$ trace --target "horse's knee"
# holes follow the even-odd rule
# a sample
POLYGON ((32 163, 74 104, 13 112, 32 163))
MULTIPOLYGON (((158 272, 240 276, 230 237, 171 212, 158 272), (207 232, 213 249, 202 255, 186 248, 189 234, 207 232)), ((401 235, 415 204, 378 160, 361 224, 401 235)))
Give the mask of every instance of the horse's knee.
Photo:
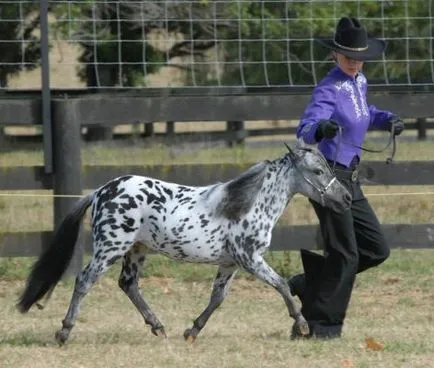
POLYGON ((131 287, 135 281, 135 279, 130 277, 127 277, 123 275, 121 275, 118 280, 118 286, 125 292, 127 292, 131 287))

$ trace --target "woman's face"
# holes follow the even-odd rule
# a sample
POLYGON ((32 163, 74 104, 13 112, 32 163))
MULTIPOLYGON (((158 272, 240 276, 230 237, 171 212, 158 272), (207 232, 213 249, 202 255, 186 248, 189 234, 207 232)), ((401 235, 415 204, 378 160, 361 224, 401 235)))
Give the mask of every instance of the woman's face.
POLYGON ((341 69, 344 73, 351 77, 355 77, 360 70, 362 69, 363 65, 363 61, 355 60, 356 59, 351 59, 343 55, 336 52, 333 52, 333 56, 335 60, 341 69))

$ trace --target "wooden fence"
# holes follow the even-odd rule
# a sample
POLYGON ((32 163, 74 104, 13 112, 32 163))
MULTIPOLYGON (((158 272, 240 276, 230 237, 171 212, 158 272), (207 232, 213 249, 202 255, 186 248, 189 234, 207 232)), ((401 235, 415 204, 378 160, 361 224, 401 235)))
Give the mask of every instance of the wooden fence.
MULTIPOLYGON (((97 187, 114 177, 131 173, 155 177, 168 181, 178 182, 187 185, 206 185, 214 182, 227 180, 241 173, 247 166, 224 164, 198 165, 150 166, 84 166, 81 175, 82 184, 84 189, 92 189, 97 187)), ((373 175, 367 185, 434 185, 434 163, 426 161, 399 162, 388 166, 383 162, 374 161, 364 163, 373 175)), ((388 240, 392 247, 409 248, 434 248, 434 224, 385 224, 384 229, 388 240)), ((6 233, 0 234, 0 256, 4 257, 23 256, 37 256, 47 244, 52 234, 51 232, 24 232, 20 233, 6 233)), ((51 177, 44 174, 43 167, 11 167, 3 170, 0 176, 0 190, 36 190, 53 188, 53 181, 51 177)), ((315 246, 314 238, 316 229, 315 225, 299 225, 287 227, 276 227, 273 237, 272 249, 279 250, 288 250, 315 246)), ((90 238, 87 234, 84 242, 88 247, 91 243, 90 238)), ((70 201, 70 199, 60 199, 60 201, 70 201)))
MULTIPOLYGON (((276 94, 256 92, 248 94, 245 90, 245 94, 217 95, 200 95, 141 96, 110 93, 106 95, 60 94, 53 93, 51 133, 53 140, 47 153, 53 156, 53 173, 47 174, 43 167, 12 167, 2 170, 0 177, 0 190, 23 190, 53 189, 54 195, 80 195, 83 189, 91 189, 118 175, 130 173, 146 175, 180 183, 197 185, 226 180, 239 174, 245 167, 229 165, 206 166, 202 165, 157 167, 82 167, 80 147, 82 126, 132 124, 142 121, 175 121, 179 122, 202 121, 233 121, 295 119, 300 115, 309 98, 309 94, 285 93, 276 94)), ((414 128, 420 127, 426 119, 434 116, 433 92, 395 93, 380 92, 371 94, 371 102, 378 106, 398 113, 403 117, 417 118, 414 128)), ((434 164, 430 162, 404 162, 386 166, 382 162, 367 163, 376 175, 370 179, 378 184, 391 185, 434 185, 434 164)), ((41 111, 41 99, 34 95, 14 94, 0 97, 0 125, 38 125, 42 124, 41 111)), ((434 244, 434 224, 411 225, 407 224, 386 225, 384 229, 391 246, 409 248, 432 248, 434 244)), ((52 232, 1 234, 0 256, 36 256, 48 243, 52 232)), ((273 238, 272 249, 292 249, 314 245, 315 226, 276 227, 273 238)), ((76 200, 75 198, 54 198, 53 203, 55 223, 55 229, 76 200)), ((81 261, 83 249, 80 249, 74 258, 78 269, 81 261)), ((433 123, 426 123, 423 129, 430 129, 433 123)))
MULTIPOLYGON (((247 129, 245 121, 274 120, 294 120, 298 119, 310 97, 305 91, 278 94, 255 92, 246 93, 241 91, 233 91, 229 94, 210 95, 197 92, 193 95, 189 92, 182 90, 168 96, 163 96, 150 92, 146 97, 132 95, 124 92, 117 95, 111 94, 90 94, 86 98, 76 92, 63 93, 55 90, 52 95, 56 98, 53 105, 62 105, 67 99, 69 104, 73 104, 74 118, 79 121, 82 127, 103 126, 112 126, 126 124, 144 125, 139 133, 132 133, 142 138, 160 139, 167 143, 174 141, 225 141, 230 145, 237 143, 243 143, 246 138, 254 137, 296 134, 296 126, 247 129), (216 121, 226 122, 226 130, 177 132, 174 125, 195 121, 207 122, 216 121), (165 132, 155 132, 154 122, 164 122, 166 126, 165 132), (58 98, 63 95, 63 100, 58 98)), ((407 119, 406 130, 416 130, 418 140, 426 139, 428 130, 434 130, 434 107, 429 100, 434 96, 434 92, 410 92, 389 93, 379 92, 373 93, 373 102, 386 110, 393 111, 407 119)), ((14 92, 13 99, 0 100, 0 110, 6 114, 0 118, 0 123, 14 126, 31 124, 42 125, 42 120, 37 115, 42 113, 39 98, 33 93, 22 95, 14 92), (23 109, 19 121, 10 120, 11 116, 16 116, 18 108, 23 109)), ((41 142, 42 132, 24 136, 15 136, 14 141, 26 141, 41 142)), ((114 134, 114 139, 132 136, 127 133, 114 134)), ((81 135, 86 139, 86 134, 81 135)))

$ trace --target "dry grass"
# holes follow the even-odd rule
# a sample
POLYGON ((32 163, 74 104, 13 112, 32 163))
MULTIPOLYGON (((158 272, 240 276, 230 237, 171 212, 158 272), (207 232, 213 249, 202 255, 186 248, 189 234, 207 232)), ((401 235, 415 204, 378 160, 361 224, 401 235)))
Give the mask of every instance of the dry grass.
MULTIPOLYGON (((23 284, 21 279, 0 279, 0 360, 4 367, 128 367, 132 366, 165 367, 303 367, 434 367, 434 315, 432 307, 434 300, 432 267, 434 256, 433 250, 415 251, 396 250, 384 265, 359 275, 349 310, 343 338, 337 341, 289 341, 288 336, 291 324, 280 296, 271 288, 258 281, 252 281, 241 276, 236 279, 229 295, 220 309, 214 314, 194 345, 185 344, 181 334, 208 302, 210 283, 197 280, 185 281, 167 275, 163 277, 148 276, 142 283, 145 297, 165 325, 169 337, 167 341, 154 337, 143 323, 132 305, 117 287, 114 272, 101 279, 84 301, 80 317, 67 345, 61 348, 55 345, 53 335, 59 326, 66 310, 72 290, 72 282, 61 282, 46 309, 41 311, 35 309, 23 316, 15 310, 14 303, 23 284), (364 340, 370 336, 380 344, 378 351, 372 350, 364 340)), ((294 271, 300 267, 297 259, 294 271)))

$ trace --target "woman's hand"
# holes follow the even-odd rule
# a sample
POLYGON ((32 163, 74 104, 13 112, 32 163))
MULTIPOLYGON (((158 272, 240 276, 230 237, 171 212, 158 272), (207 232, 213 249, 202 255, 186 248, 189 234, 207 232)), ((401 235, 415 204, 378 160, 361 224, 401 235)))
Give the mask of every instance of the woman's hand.
POLYGON ((391 131, 394 129, 394 136, 397 136, 401 134, 404 129, 404 123, 400 117, 398 116, 393 116, 389 121, 389 125, 388 130, 391 131))
POLYGON ((318 142, 324 138, 330 139, 334 138, 337 134, 339 130, 339 126, 337 122, 334 120, 320 120, 318 126, 318 127, 315 133, 315 137, 317 141, 318 142))

